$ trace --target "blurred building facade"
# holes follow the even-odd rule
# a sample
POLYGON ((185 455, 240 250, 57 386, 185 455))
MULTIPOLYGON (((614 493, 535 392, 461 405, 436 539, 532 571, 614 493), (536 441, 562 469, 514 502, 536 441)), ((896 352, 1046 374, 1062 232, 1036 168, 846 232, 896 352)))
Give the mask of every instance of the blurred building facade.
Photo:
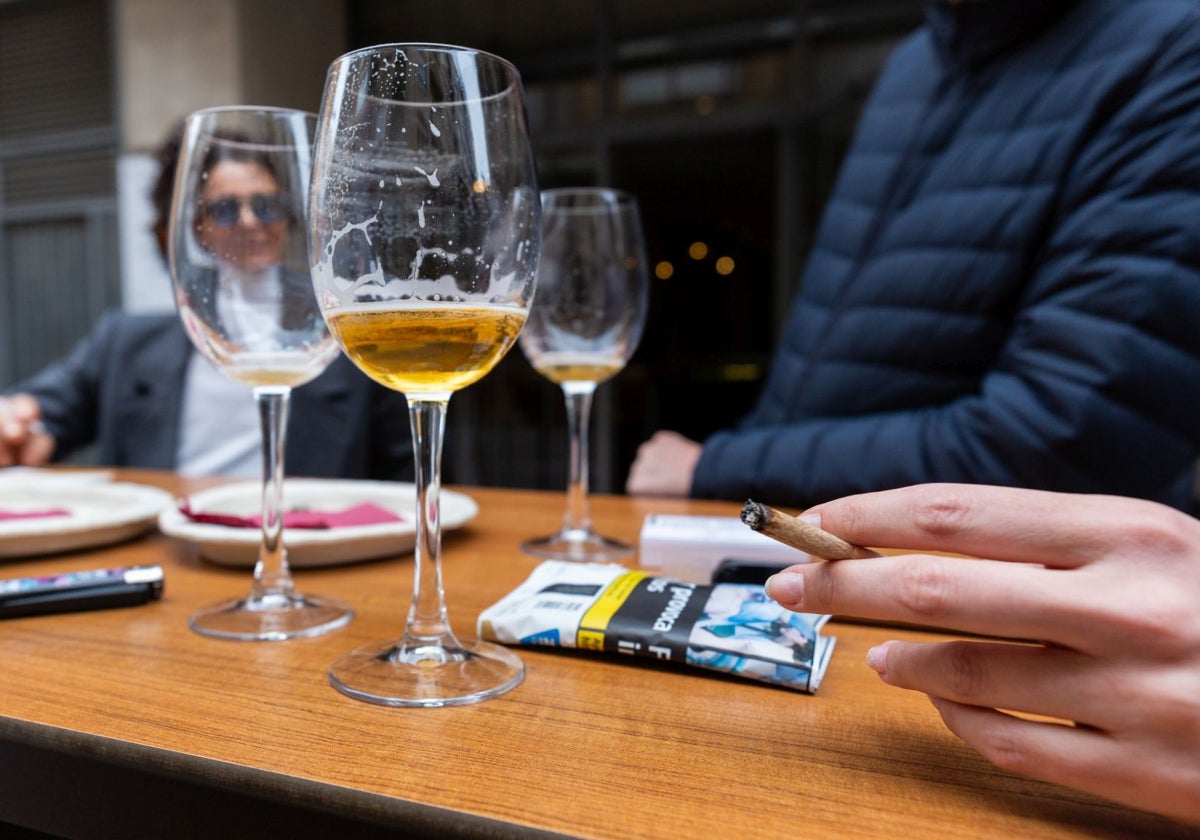
MULTIPOLYGON (((642 204, 652 271, 651 313, 641 348, 625 371, 599 389, 593 425, 593 489, 618 491, 638 443, 656 428, 673 428, 698 438, 735 421, 755 396, 795 287, 813 229, 866 91, 892 45, 920 22, 920 0, 427 0, 0 0, 0 388, 64 353, 106 307, 159 311, 172 307, 168 277, 148 232, 154 149, 171 126, 193 109, 220 104, 266 104, 317 109, 327 63, 346 49, 391 41, 459 43, 503 54, 522 70, 541 186, 610 185, 633 192, 642 204)), ((455 397, 448 428, 457 482, 554 488, 565 485, 566 419, 559 388, 535 375, 516 350, 486 379, 455 397)))

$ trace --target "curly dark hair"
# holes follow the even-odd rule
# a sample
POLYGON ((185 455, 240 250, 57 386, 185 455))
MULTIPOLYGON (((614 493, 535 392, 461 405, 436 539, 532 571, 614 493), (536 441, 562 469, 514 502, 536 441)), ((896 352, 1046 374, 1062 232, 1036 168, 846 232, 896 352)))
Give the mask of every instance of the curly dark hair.
POLYGON ((162 259, 167 260, 167 233, 170 214, 175 172, 181 149, 184 124, 182 120, 174 126, 161 143, 155 155, 158 166, 158 174, 149 193, 154 212, 154 219, 151 225, 151 231, 157 241, 162 259))

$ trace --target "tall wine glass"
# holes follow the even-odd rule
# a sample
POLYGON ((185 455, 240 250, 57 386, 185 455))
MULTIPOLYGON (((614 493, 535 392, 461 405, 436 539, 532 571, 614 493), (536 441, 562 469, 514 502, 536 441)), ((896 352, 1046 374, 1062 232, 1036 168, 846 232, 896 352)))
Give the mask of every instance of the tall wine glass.
POLYGON ((371 378, 407 395, 415 453, 417 522, 413 597, 402 637, 353 650, 332 664, 328 678, 339 691, 358 699, 390 706, 441 706, 474 702, 508 691, 522 680, 525 666, 513 652, 495 644, 457 639, 450 626, 442 583, 439 502, 444 416, 452 393, 484 377, 517 340, 533 296, 539 240, 539 201, 518 73, 510 63, 490 54, 445 45, 391 44, 359 50, 338 58, 330 68, 318 125, 310 221, 310 245, 320 306, 343 351, 371 378))
POLYGON ((620 372, 636 349, 645 323, 648 300, 648 281, 644 244, 637 201, 632 195, 612 189, 594 188, 550 189, 542 193, 542 243, 537 294, 519 344, 535 370, 561 387, 565 397, 570 440, 567 503, 562 527, 557 533, 523 542, 522 550, 535 555, 570 561, 597 561, 631 554, 634 547, 594 531, 588 506, 589 420, 593 395, 597 385, 620 372))
POLYGON ((169 253, 176 302, 185 330, 196 347, 226 376, 252 387, 260 416, 263 442, 262 543, 250 594, 202 608, 190 617, 191 628, 204 635, 241 640, 277 640, 321 634, 350 622, 354 610, 336 599, 303 595, 295 589, 287 560, 282 521, 285 428, 291 389, 317 377, 338 354, 318 308, 310 277, 304 223, 310 177, 315 115, 286 109, 231 107, 200 110, 186 119, 170 217, 169 253))

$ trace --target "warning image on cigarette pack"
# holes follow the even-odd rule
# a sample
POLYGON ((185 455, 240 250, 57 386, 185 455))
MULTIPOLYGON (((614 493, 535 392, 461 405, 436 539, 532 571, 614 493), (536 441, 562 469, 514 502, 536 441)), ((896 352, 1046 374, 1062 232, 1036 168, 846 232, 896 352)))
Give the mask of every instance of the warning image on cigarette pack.
POLYGON ((584 565, 548 560, 537 567, 526 581, 480 615, 478 625, 480 637, 501 643, 574 648, 653 658, 709 669, 809 692, 818 689, 836 640, 819 634, 829 616, 789 612, 766 596, 762 585, 742 584, 701 585, 654 576, 617 565, 584 565))
POLYGON ((796 613, 786 610, 768 597, 761 585, 720 584, 713 587, 700 617, 692 627, 689 637, 688 660, 691 664, 814 692, 823 674, 835 640, 819 635, 820 627, 828 620, 828 616, 796 613))

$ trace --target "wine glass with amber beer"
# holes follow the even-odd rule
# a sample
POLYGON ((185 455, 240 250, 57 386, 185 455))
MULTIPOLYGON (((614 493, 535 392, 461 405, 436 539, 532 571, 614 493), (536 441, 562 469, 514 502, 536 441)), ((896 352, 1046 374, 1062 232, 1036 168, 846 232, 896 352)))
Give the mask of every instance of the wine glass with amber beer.
POLYGON ((372 379, 406 395, 416 456, 416 537, 413 596, 402 636, 350 651, 332 664, 328 677, 335 688, 351 697, 387 706, 440 706, 472 703, 506 692, 522 680, 525 666, 512 650, 491 643, 458 638, 450 626, 442 580, 439 499, 444 422, 450 395, 484 377, 517 341, 533 297, 539 249, 540 205, 518 71, 495 55, 447 45, 391 44, 357 50, 335 60, 328 73, 315 143, 309 246, 317 297, 331 331, 346 355, 372 379))

